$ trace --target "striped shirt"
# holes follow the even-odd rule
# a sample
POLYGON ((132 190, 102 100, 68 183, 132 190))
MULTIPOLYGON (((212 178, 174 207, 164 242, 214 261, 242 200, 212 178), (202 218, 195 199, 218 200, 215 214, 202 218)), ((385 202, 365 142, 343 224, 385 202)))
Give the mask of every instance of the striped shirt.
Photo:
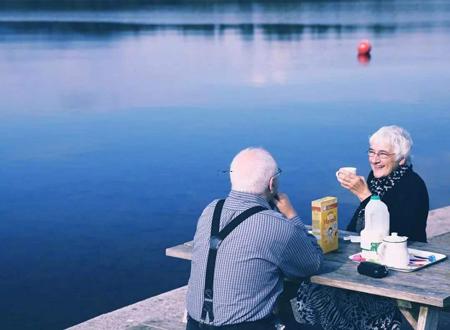
MULTIPOLYGON (((262 206, 269 209, 251 216, 231 232, 223 241, 218 250, 213 286, 214 290, 213 312, 215 318, 211 324, 219 326, 259 320, 268 316, 274 308, 277 299, 283 289, 283 277, 307 277, 318 272, 323 261, 323 254, 314 237, 308 233, 299 217, 288 220, 278 212, 271 210, 267 200, 258 195, 231 191, 224 205, 220 222, 220 230, 226 226, 230 221, 244 211, 254 206, 262 206)), ((187 295, 187 309, 190 316, 200 322, 204 296, 205 277, 213 212, 217 199, 206 207, 199 219, 194 239, 191 269, 187 295)))

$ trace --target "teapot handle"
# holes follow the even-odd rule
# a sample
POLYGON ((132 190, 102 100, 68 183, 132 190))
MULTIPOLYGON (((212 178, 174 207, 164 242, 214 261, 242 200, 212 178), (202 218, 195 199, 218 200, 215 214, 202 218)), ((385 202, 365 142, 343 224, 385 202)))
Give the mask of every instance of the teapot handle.
POLYGON ((386 247, 386 243, 383 242, 378 246, 377 253, 379 257, 380 262, 383 264, 384 264, 385 252, 386 247))

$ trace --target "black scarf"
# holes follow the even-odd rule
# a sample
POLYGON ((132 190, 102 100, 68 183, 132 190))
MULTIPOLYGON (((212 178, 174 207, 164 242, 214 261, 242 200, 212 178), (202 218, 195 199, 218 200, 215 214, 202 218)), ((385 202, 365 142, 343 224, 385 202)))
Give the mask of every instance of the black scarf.
MULTIPOLYGON (((385 193, 394 187, 402 178, 407 173, 412 170, 412 165, 400 165, 387 176, 379 178, 374 177, 368 182, 369 189, 373 195, 378 195, 381 200, 385 193)), ((359 211, 355 228, 358 233, 364 228, 365 224, 365 220, 364 216, 365 212, 365 208, 363 208, 359 211)))

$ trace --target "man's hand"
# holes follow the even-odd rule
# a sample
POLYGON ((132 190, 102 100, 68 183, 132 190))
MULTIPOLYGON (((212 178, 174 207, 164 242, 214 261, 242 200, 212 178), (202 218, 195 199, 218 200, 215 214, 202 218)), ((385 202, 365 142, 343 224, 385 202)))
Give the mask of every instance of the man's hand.
POLYGON ((361 202, 371 195, 371 193, 365 180, 364 176, 358 176, 352 173, 345 172, 341 172, 338 177, 338 181, 340 182, 341 186, 349 190, 358 197, 361 202))
POLYGON ((297 213, 293 207, 287 195, 283 193, 278 193, 277 196, 279 198, 274 198, 274 201, 276 206, 280 212, 281 213, 288 219, 292 219, 293 217, 297 216, 297 213))

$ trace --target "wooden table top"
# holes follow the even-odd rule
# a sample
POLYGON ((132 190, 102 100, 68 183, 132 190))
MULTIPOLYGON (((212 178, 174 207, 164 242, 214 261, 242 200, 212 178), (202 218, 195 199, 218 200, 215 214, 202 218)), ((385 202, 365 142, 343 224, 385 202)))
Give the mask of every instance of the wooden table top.
MULTIPOLYGON (((394 298, 431 306, 442 307, 450 306, 450 262, 448 258, 440 262, 417 271, 408 273, 393 271, 385 278, 377 279, 362 275, 357 272, 357 263, 350 260, 348 256, 360 252, 360 245, 339 239, 339 250, 325 254, 324 268, 321 274, 312 276, 311 282, 323 285, 394 298)), ((409 247, 417 249, 450 255, 450 232, 432 239, 427 243, 414 242, 409 247)), ((192 241, 166 249, 166 255, 179 258, 190 260, 192 255, 192 241)))

